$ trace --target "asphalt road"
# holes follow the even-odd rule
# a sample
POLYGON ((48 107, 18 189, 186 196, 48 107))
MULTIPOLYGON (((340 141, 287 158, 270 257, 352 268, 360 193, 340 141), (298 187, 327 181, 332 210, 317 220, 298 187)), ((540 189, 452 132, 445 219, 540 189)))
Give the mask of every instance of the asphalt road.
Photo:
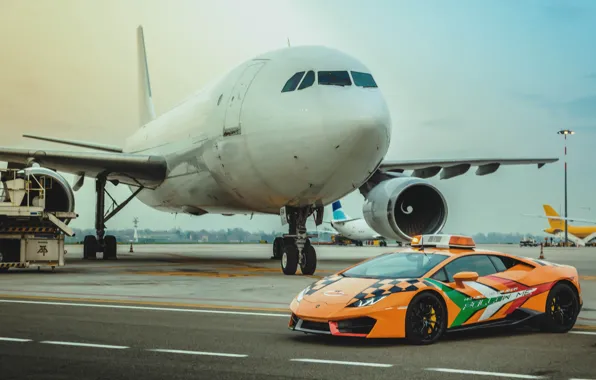
POLYGON ((450 379, 503 378, 596 379, 596 331, 553 335, 521 330, 504 330, 451 336, 432 346, 410 346, 399 340, 371 341, 311 336, 287 330, 288 314, 205 309, 162 309, 140 306, 84 304, 82 299, 76 307, 67 303, 14 300, 0 303, 0 376, 1 380, 18 379, 250 379, 277 378, 320 379, 450 379))

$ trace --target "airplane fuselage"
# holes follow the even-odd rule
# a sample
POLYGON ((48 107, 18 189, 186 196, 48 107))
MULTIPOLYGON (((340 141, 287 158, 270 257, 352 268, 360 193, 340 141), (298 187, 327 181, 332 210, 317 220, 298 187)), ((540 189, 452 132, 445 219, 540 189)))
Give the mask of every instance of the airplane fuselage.
POLYGON ((269 52, 239 65, 219 80, 210 84, 177 107, 142 127, 126 141, 125 152, 162 155, 167 158, 168 176, 156 189, 145 189, 137 196, 139 200, 151 207, 165 211, 196 214, 209 213, 278 213, 282 206, 326 205, 350 193, 361 185, 372 175, 387 152, 391 136, 391 122, 388 109, 379 88, 356 86, 353 75, 370 72, 365 66, 353 58, 336 50, 320 47, 296 47, 269 52), (321 71, 342 71, 351 75, 351 85, 322 85, 317 80, 321 71), (281 92, 287 81, 297 72, 306 72, 302 82, 306 88, 281 92))
MULTIPOLYGON (((584 239, 592 234, 596 233, 596 226, 576 226, 568 225, 568 234, 570 234, 581 239, 584 239)), ((554 228, 550 228, 544 229, 544 232, 551 234, 555 234, 564 233, 564 228, 554 228)))
POLYGON ((345 222, 331 221, 332 227, 336 230, 343 236, 349 239, 358 241, 362 241, 375 240, 380 238, 379 234, 374 231, 366 222, 364 219, 357 219, 345 222))

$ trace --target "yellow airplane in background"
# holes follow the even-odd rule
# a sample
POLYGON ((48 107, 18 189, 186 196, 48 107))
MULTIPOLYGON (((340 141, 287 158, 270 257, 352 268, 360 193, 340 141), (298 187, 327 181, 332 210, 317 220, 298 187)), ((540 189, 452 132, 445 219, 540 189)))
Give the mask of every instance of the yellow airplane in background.
POLYGON ((550 227, 542 230, 547 233, 552 234, 560 238, 564 238, 565 230, 565 219, 569 222, 581 222, 595 224, 594 226, 575 226, 568 224, 568 239, 572 241, 579 246, 584 246, 593 239, 596 238, 596 221, 587 220, 568 217, 569 218, 562 217, 549 205, 543 205, 545 216, 539 215, 525 215, 528 216, 547 217, 550 227))

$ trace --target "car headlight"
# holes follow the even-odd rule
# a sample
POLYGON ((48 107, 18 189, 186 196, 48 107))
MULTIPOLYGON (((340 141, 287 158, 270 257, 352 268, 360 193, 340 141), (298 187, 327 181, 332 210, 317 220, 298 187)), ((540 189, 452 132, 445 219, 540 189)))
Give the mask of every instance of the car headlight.
POLYGON ((370 306, 375 304, 383 299, 387 297, 387 295, 381 295, 383 296, 378 296, 360 300, 348 306, 353 307, 359 307, 370 306))

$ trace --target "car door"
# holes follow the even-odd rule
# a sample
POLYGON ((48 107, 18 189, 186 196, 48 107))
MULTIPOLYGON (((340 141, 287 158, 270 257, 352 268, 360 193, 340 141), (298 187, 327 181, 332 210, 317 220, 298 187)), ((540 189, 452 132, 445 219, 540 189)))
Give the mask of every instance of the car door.
POLYGON ((446 285, 444 292, 457 306, 459 310, 449 316, 450 328, 467 326, 472 324, 496 320, 506 317, 502 310, 507 301, 502 293, 508 288, 493 277, 498 271, 493 262, 488 255, 473 254, 460 257, 447 263, 444 267, 433 275, 432 279, 439 281, 446 285), (478 278, 461 281, 456 281, 455 276, 466 272, 474 272, 478 274, 478 278))

